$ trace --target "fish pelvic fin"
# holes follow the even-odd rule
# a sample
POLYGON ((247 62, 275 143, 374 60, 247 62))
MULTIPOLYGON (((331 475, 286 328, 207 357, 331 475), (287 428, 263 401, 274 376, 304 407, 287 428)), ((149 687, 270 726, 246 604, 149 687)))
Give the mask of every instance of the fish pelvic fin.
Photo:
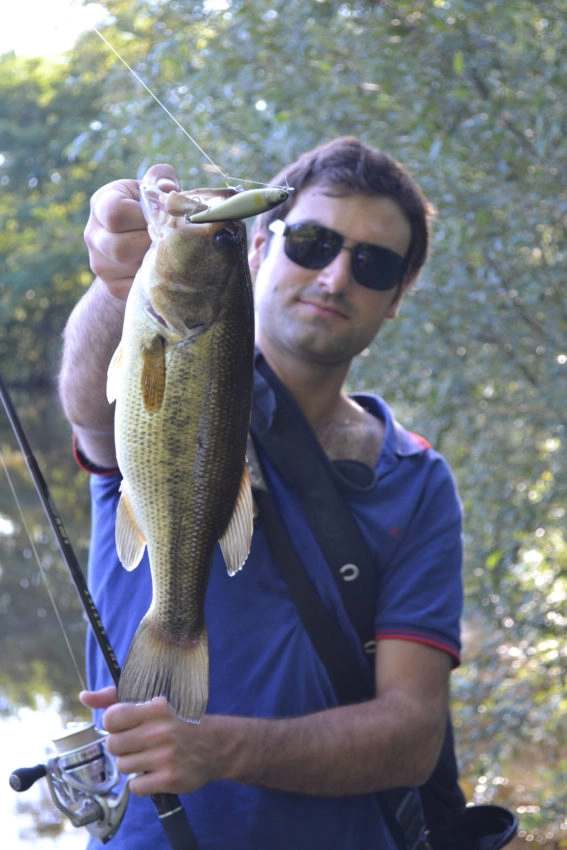
POLYGON ((121 489, 121 494, 117 509, 115 534, 118 557, 125 568, 130 571, 136 568, 142 559, 146 545, 146 541, 135 519, 128 495, 126 483, 122 480, 121 489))
POLYGON ((166 341, 164 337, 158 334, 152 340, 149 346, 142 346, 142 376, 141 380, 144 405, 148 412, 157 412, 162 406, 165 392, 166 376, 166 364, 165 355, 166 341))
POLYGON ((120 381, 120 377, 122 369, 123 349, 122 343, 120 343, 116 349, 112 357, 108 368, 107 377, 106 393, 109 404, 116 401, 118 394, 120 381))
POLYGON ((207 632, 205 626, 188 637, 180 639, 152 620, 151 614, 147 614, 143 619, 134 637, 119 680, 118 693, 119 701, 139 704, 164 695, 171 707, 180 718, 189 722, 198 723, 205 710, 208 698, 209 661, 207 632))
POLYGON ((241 569, 245 562, 250 550, 253 527, 253 502, 251 482, 248 469, 245 465, 239 491, 231 519, 224 533, 219 542, 229 575, 233 575, 241 569))

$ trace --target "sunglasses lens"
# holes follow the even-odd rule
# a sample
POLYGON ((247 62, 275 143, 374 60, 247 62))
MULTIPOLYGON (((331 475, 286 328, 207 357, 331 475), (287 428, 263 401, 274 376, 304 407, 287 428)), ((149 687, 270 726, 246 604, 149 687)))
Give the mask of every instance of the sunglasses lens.
MULTIPOLYGON (((338 232, 313 223, 301 222, 285 226, 283 233, 285 238, 284 249, 288 258, 302 267, 314 270, 323 269, 336 258, 343 247, 344 239, 338 232)), ((385 247, 363 243, 359 243, 350 250, 352 258, 352 269, 355 280, 364 287, 378 291, 388 291, 400 283, 404 274, 405 260, 395 252, 385 247)), ((285 223, 279 222, 283 229, 285 223)), ((283 232, 275 229, 274 232, 283 232)))
POLYGON ((306 223, 288 226, 285 238, 285 253, 292 261, 305 268, 314 269, 321 269, 328 265, 338 254, 342 245, 342 239, 340 235, 318 225, 306 223))
POLYGON ((356 246, 352 253, 353 271, 354 276, 358 283, 365 287, 378 291, 387 291, 395 287, 402 280, 404 268, 404 259, 392 250, 380 246, 366 245, 361 244, 356 246))

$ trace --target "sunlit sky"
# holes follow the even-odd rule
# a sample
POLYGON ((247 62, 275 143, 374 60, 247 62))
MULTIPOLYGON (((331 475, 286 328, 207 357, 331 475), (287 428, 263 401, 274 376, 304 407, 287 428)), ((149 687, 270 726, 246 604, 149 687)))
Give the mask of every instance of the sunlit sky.
POLYGON ((97 5, 82 6, 79 0, 16 0, 5 4, 0 20, 0 54, 14 50, 18 55, 27 56, 56 55, 70 48, 79 34, 104 20, 104 10, 97 5))

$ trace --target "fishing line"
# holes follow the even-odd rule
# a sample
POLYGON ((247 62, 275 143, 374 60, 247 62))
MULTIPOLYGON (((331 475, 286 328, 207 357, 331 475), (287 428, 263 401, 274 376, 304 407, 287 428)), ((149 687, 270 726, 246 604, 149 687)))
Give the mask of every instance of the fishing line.
POLYGON ((96 26, 92 26, 94 31, 132 75, 136 80, 154 100, 197 149, 209 162, 225 180, 232 179, 229 175, 222 170, 203 149, 196 140, 177 119, 134 69, 129 64, 114 47, 96 26))
POLYGON ((52 591, 45 571, 34 543, 33 538, 25 517, 24 512, 7 465, 5 459, 2 449, 0 447, 0 461, 20 518, 20 521, 24 529, 46 590, 52 605, 53 610, 62 635, 81 685, 82 689, 86 689, 86 684, 82 672, 67 634, 63 619, 60 612, 54 595, 52 591))
POLYGON ((183 126, 162 101, 123 57, 119 52, 109 41, 97 27, 93 25, 93 30, 136 80, 153 99, 188 139, 222 177, 228 186, 230 181, 240 183, 244 183, 266 187, 270 185, 262 182, 232 177, 218 166, 186 128, 183 126))

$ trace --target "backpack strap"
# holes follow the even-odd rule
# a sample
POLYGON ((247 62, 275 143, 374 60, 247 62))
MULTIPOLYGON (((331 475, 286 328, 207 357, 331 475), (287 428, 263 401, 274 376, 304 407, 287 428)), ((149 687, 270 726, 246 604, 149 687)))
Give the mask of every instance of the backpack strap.
MULTIPOLYGON (((346 506, 331 472, 332 467, 309 425, 283 386, 260 355, 257 359, 254 398, 251 432, 283 478, 305 495, 304 504, 311 527, 336 580, 349 615, 364 645, 372 625, 377 588, 376 571, 373 567, 369 551, 354 518, 346 506), (356 567, 360 582, 345 582, 342 568, 347 565, 356 567), (277 390, 278 406, 269 403, 273 397, 270 383, 277 390), (348 585, 357 584, 355 593, 348 585), (309 451, 302 451, 307 442, 309 451)), ((340 704, 346 704, 371 698, 373 694, 360 674, 358 660, 336 619, 323 603, 295 551, 268 489, 257 484, 262 477, 253 442, 249 440, 248 455, 253 471, 252 480, 256 482, 254 495, 272 552, 288 585, 293 600, 313 644, 326 669, 340 704)), ((417 788, 382 791, 378 797, 386 802, 385 813, 395 837, 403 850, 431 850, 426 835, 426 825, 417 788)))
POLYGON ((254 497, 270 548, 286 581, 290 594, 317 653, 326 669, 340 704, 346 704, 367 699, 371 696, 363 677, 356 673, 361 669, 350 645, 346 642, 338 621, 323 604, 317 591, 304 569, 286 531, 269 491, 265 489, 253 489, 254 497))
POLYGON ((275 375, 261 355, 257 355, 251 428, 252 435, 282 477, 301 497, 309 523, 337 584, 347 613, 357 632, 362 646, 373 640, 373 619, 378 590, 377 573, 370 554, 356 521, 346 506, 339 488, 333 465, 323 450, 310 425, 287 390, 275 375))
MULTIPOLYGON (((336 619, 326 607, 306 573, 294 548, 267 488, 254 488, 254 496, 259 513, 263 523, 270 548, 286 581, 292 598, 317 653, 326 669, 339 703, 343 705, 371 698, 372 694, 365 679, 356 673, 360 669, 351 645, 346 639, 336 619)), ((386 819, 402 850, 431 850, 426 835, 426 825, 417 789, 392 789, 379 794, 386 802, 386 819)))

